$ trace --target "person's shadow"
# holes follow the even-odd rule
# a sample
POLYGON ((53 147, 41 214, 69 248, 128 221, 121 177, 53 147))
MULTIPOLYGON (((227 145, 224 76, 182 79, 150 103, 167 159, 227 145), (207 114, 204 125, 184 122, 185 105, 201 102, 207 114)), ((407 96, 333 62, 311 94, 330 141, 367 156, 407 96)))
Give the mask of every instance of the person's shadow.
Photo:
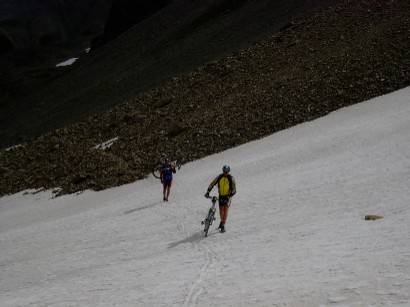
MULTIPOLYGON (((171 249, 181 244, 190 243, 195 243, 205 239, 205 236, 203 230, 201 230, 184 239, 181 240, 174 243, 171 243, 168 245, 168 249, 171 249)), ((216 233, 214 232, 208 232, 208 237, 212 236, 216 233)))
POLYGON ((155 203, 141 207, 133 209, 128 210, 124 212, 124 214, 128 214, 136 212, 142 210, 158 205, 158 203, 155 203))

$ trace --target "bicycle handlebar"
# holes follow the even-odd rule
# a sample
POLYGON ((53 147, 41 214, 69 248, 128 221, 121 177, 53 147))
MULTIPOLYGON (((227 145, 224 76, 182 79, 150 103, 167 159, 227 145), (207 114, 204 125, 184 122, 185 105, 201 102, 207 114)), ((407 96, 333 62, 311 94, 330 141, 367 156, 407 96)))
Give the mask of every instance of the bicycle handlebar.
POLYGON ((205 198, 212 199, 213 203, 215 200, 215 202, 219 200, 219 198, 215 196, 208 196, 205 198))

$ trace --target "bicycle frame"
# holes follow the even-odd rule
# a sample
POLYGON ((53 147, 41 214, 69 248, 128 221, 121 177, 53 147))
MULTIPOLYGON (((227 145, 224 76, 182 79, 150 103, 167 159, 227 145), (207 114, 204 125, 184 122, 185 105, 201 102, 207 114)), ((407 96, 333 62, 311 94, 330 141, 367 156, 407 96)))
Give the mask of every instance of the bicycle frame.
POLYGON ((210 196, 209 199, 211 199, 212 203, 211 207, 209 208, 208 213, 204 221, 200 222, 203 224, 201 225, 205 225, 204 231, 205 233, 205 237, 207 237, 210 226, 214 223, 213 222, 216 218, 215 219, 216 207, 216 203, 218 200, 219 199, 215 196, 210 196))

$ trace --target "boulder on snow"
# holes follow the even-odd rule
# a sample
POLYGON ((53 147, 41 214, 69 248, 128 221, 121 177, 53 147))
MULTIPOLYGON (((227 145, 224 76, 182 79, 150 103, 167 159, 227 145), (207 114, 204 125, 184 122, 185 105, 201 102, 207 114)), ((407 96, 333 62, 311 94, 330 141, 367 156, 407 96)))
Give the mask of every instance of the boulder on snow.
POLYGON ((375 220, 383 218, 382 216, 376 215, 366 215, 365 218, 365 220, 375 220))

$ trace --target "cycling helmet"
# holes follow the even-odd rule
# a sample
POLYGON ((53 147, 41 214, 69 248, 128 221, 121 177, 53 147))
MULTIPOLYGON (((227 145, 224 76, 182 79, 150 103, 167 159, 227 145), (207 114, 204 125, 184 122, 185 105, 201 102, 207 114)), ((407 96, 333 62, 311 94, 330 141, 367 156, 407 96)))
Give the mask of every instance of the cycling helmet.
POLYGON ((222 167, 224 168, 222 169, 224 173, 225 172, 230 172, 230 167, 226 165, 222 167))

